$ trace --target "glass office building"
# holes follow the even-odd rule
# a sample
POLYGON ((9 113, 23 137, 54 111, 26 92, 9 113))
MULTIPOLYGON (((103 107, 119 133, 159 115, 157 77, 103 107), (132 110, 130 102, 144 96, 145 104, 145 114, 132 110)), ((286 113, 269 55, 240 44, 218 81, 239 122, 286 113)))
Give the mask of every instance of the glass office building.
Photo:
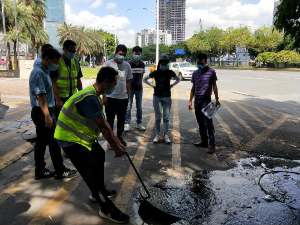
POLYGON ((49 36, 49 43, 53 45, 55 49, 61 50, 61 46, 59 46, 58 42, 59 38, 57 35, 56 28, 63 23, 66 22, 65 17, 65 0, 47 0, 45 1, 46 7, 46 13, 47 17, 45 20, 45 28, 46 32, 49 36))

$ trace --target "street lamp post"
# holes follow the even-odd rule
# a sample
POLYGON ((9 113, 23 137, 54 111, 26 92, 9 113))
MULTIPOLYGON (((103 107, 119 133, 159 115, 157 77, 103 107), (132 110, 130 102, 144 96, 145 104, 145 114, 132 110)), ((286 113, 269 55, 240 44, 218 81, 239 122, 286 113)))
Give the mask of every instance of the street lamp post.
POLYGON ((128 11, 132 9, 125 9, 123 10, 119 11, 121 12, 116 13, 116 11, 114 11, 115 23, 114 27, 115 29, 115 49, 117 45, 116 42, 117 44, 116 37, 116 16, 122 12, 124 11, 128 11))
POLYGON ((145 10, 147 10, 153 13, 156 17, 156 67, 158 66, 159 56, 159 1, 157 0, 157 8, 156 12, 153 10, 149 9, 145 7, 142 8, 145 10))

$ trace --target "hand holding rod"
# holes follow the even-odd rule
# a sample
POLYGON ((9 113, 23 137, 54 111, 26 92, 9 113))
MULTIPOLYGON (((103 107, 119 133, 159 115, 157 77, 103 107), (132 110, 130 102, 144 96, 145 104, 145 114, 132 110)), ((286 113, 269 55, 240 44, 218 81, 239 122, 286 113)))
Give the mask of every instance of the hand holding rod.
POLYGON ((125 152, 125 153, 133 168, 136 174, 140 181, 143 186, 143 187, 145 190, 148 196, 147 198, 150 198, 150 194, 144 183, 141 178, 138 172, 131 159, 127 152, 125 152))

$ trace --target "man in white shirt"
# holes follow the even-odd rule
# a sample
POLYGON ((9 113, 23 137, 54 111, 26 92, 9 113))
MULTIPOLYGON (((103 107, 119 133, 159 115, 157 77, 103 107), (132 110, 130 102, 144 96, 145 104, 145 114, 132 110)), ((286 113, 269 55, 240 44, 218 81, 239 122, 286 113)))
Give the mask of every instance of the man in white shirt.
POLYGON ((118 71, 118 79, 117 84, 114 89, 108 90, 106 92, 103 96, 103 102, 105 106, 105 110, 107 119, 107 121, 113 130, 115 117, 117 114, 117 137, 122 145, 127 146, 127 143, 124 141, 123 136, 124 126, 126 113, 131 85, 130 81, 133 77, 129 63, 124 61, 127 53, 127 47, 121 44, 116 47, 115 58, 108 61, 104 64, 104 67, 112 67, 118 71))

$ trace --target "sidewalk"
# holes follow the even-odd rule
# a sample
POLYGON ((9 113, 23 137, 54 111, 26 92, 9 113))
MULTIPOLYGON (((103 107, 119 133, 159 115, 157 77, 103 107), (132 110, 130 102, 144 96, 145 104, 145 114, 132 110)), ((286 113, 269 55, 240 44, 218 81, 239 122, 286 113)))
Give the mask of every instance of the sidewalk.
MULTIPOLYGON (((28 79, 10 78, 0 78, 0 95, 2 95, 2 97, 15 96, 28 96, 29 98, 29 81, 28 79)), ((92 79, 82 79, 83 86, 84 88, 91 84, 96 80, 92 79)))

